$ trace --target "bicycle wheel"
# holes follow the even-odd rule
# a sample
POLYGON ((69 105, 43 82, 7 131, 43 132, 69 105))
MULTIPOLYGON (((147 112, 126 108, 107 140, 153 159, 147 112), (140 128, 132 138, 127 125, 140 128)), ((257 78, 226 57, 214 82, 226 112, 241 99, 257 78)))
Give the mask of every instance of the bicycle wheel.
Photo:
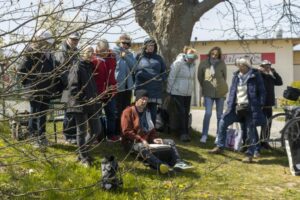
POLYGON ((263 128, 262 132, 264 140, 273 148, 283 148, 285 145, 283 135, 281 132, 285 126, 286 124, 286 119, 290 119, 291 117, 291 115, 287 113, 277 113, 267 120, 267 124, 265 128, 263 128))

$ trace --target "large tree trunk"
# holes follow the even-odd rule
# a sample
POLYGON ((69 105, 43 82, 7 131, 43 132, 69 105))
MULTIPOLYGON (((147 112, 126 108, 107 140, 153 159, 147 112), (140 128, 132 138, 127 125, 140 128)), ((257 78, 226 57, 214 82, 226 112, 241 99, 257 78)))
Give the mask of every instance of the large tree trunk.
POLYGON ((200 4, 198 0, 156 0, 154 4, 153 2, 148 0, 140 1, 142 0, 131 0, 135 10, 136 14, 136 20, 141 27, 152 37, 157 41, 159 53, 163 56, 168 68, 176 57, 178 53, 180 53, 185 45, 189 45, 194 25, 205 12, 224 0, 204 0, 200 4))

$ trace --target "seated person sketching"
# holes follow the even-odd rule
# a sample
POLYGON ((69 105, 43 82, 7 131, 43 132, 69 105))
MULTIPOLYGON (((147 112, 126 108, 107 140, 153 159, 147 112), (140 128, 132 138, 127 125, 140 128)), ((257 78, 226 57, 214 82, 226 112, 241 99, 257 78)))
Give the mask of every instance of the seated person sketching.
MULTIPOLYGON (((158 170, 163 174, 167 173, 172 166, 175 170, 188 170, 194 168, 182 161, 180 157, 176 147, 174 141, 170 139, 164 139, 158 138, 154 125, 151 119, 151 115, 149 111, 146 107, 148 102, 148 95, 146 90, 138 90, 136 93, 136 99, 135 104, 125 109, 122 114, 121 119, 122 138, 122 142, 125 146, 132 146, 133 150, 141 155, 144 160, 148 163, 151 168, 158 170), (162 144, 163 147, 169 145, 168 151, 170 152, 170 161, 168 162, 159 159, 157 153, 155 156, 152 152, 156 150, 151 149, 152 144, 162 144)), ((158 154, 161 152, 157 152, 158 154)))

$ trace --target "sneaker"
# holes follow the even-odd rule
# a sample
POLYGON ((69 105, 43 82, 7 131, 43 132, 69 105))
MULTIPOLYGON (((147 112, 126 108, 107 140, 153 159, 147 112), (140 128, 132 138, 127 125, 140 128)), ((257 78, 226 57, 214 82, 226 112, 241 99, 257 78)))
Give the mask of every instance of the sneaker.
POLYGON ((245 163, 252 163, 253 161, 253 156, 247 155, 246 156, 246 157, 242 159, 242 162, 245 163))
POLYGON ((168 165, 164 164, 160 164, 159 168, 159 172, 162 174, 164 174, 168 173, 170 168, 169 167, 168 165))
POLYGON ((121 137, 116 135, 114 135, 110 137, 106 137, 107 142, 117 142, 121 140, 121 137))
POLYGON ((213 148, 213 149, 208 151, 208 153, 215 154, 222 154, 224 150, 221 148, 217 146, 218 147, 213 148))
POLYGON ((259 151, 255 151, 253 157, 256 158, 260 157, 261 156, 259 151))
POLYGON ((183 142, 190 142, 191 140, 190 136, 188 134, 184 134, 180 136, 180 140, 183 142))
POLYGON ((200 140, 201 143, 206 143, 207 139, 207 135, 202 135, 201 139, 200 140))
POLYGON ((174 166, 174 168, 173 166, 174 170, 181 171, 190 171, 195 168, 194 167, 194 166, 188 164, 182 161, 181 162, 177 162, 174 166))

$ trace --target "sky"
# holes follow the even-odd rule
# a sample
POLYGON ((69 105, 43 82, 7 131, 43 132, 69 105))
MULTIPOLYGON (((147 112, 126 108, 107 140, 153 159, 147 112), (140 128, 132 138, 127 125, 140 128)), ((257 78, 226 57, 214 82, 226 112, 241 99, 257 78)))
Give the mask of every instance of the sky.
MULTIPOLYGON (((232 0, 238 2, 234 4, 238 11, 236 14, 240 20, 239 26, 241 35, 244 35, 247 39, 256 37, 261 38, 267 38, 274 37, 277 30, 281 28, 283 31, 283 37, 298 37, 300 36, 292 33, 284 20, 277 27, 273 27, 271 31, 265 33, 263 29, 255 27, 255 23, 259 23, 264 25, 264 27, 270 28, 270 25, 274 23, 274 19, 273 14, 276 14, 276 9, 272 11, 268 10, 270 5, 275 5, 282 2, 282 0, 255 0, 252 9, 254 13, 260 3, 264 10, 262 16, 254 16, 260 14, 256 12, 252 15, 257 19, 254 21, 247 15, 247 11, 244 6, 244 1, 232 0)), ((230 8, 228 3, 219 3, 216 7, 205 13, 195 25, 191 40, 195 40, 197 37, 197 41, 228 39, 237 39, 237 35, 231 30, 229 30, 233 25, 232 15, 230 14, 224 17, 230 8)), ((133 16, 131 17, 127 16, 128 19, 120 22, 121 26, 114 24, 114 27, 109 30, 107 34, 101 34, 97 37, 102 37, 108 39, 112 44, 116 41, 121 32, 128 32, 132 37, 134 42, 139 42, 143 41, 147 34, 135 21, 133 16)), ((33 9, 26 9, 26 12, 16 15, 5 15, 5 17, 1 17, 0 28, 1 31, 12 30, 17 24, 25 21, 29 17, 37 13, 38 6, 33 9), (16 17, 19 20, 11 20, 16 17), (2 19, 10 19, 6 21, 2 19)), ((4 3, 0 10, 3 14, 4 11, 8 12, 20 8, 25 8, 31 6, 29 4, 38 5, 39 0, 19 0, 17 4, 10 5, 10 1, 0 0, 0 2, 4 3)), ((118 13, 118 9, 123 9, 130 7, 130 0, 119 0, 117 5, 113 7, 118 13)), ((23 34, 31 33, 36 23, 33 22, 28 24, 18 33, 23 34)), ((51 1, 50 0, 42 0, 46 6, 50 2, 54 5, 57 5, 58 0, 51 1)), ((75 1, 69 0, 63 0, 64 5, 70 6, 75 1)), ((93 37, 92 32, 84 36, 88 38, 93 37)), ((84 0, 76 0, 75 6, 81 3, 84 0)), ((103 15, 99 16, 104 18, 108 16, 104 14, 105 10, 103 10, 103 15)), ((3 38, 7 41, 10 37, 6 36, 3 38)), ((100 8, 92 8, 100 10, 105 8, 104 7, 100 8)), ((89 11, 89 16, 92 17, 91 12, 93 11, 89 11)), ((75 14, 75 12, 68 14, 71 16, 75 14)), ((297 4, 298 0, 293 1, 297 4)), ((82 11, 86 13, 88 11, 82 11)), ((15 2, 16 0, 11 1, 15 2)))

